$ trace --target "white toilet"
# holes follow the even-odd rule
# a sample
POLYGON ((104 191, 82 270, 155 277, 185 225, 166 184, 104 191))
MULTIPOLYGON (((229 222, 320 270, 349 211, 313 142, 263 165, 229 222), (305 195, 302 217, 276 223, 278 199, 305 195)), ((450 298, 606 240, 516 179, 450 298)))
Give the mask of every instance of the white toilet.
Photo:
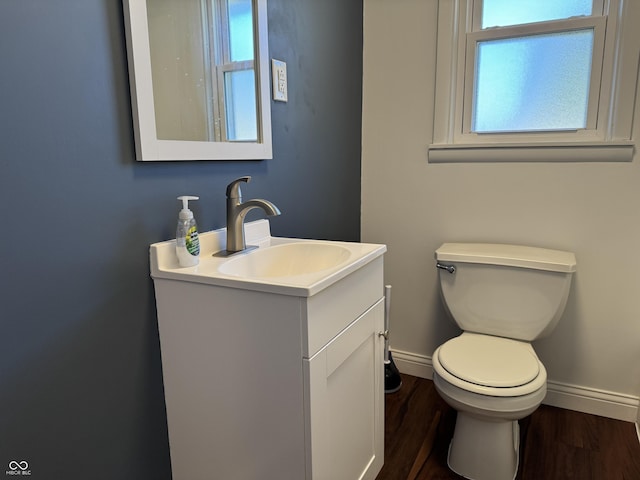
POLYGON ((448 465, 455 473, 474 480, 512 480, 516 477, 519 455, 519 435, 518 420, 534 412, 545 397, 547 375, 530 342, 548 334, 554 329, 565 308, 576 263, 575 255, 569 252, 514 245, 460 243, 444 243, 435 253, 444 303, 452 317, 464 333, 438 347, 433 355, 434 384, 441 397, 458 412, 454 434, 449 448, 448 465))

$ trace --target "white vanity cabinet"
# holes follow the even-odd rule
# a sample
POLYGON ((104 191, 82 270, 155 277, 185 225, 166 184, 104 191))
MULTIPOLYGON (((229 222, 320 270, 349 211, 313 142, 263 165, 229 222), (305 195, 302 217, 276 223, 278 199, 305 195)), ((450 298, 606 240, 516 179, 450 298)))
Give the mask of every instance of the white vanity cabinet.
POLYGON ((377 333, 383 330, 383 299, 378 302, 324 347, 312 359, 304 359, 305 388, 308 410, 306 441, 309 446, 306 466, 307 478, 320 479, 375 479, 383 464, 384 401, 383 396, 383 365, 380 360, 382 353, 377 333))
POLYGON ((195 268, 191 277, 185 279, 152 271, 155 287, 173 480, 344 480, 375 479, 383 464, 384 404, 383 337, 378 335, 384 329, 383 248, 378 255, 319 291, 309 295, 298 289, 234 288, 227 282, 198 282, 195 268))

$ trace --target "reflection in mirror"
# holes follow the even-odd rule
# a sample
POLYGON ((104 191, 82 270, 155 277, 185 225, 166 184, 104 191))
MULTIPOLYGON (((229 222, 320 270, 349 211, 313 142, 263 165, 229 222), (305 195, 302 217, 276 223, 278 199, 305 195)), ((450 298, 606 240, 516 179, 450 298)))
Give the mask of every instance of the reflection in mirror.
POLYGON ((148 22, 157 137, 166 140, 235 141, 257 141, 256 78, 254 74, 254 42, 251 0, 147 0, 148 22))
POLYGON ((139 160, 223 159, 254 159, 271 158, 271 151, 266 18, 266 0, 125 0, 132 97, 136 135, 137 156, 139 160))

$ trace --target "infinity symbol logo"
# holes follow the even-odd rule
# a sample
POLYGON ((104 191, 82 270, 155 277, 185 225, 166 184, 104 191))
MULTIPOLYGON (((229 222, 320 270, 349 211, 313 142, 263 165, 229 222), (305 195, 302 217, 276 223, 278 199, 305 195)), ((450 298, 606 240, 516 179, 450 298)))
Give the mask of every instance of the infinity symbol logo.
POLYGON ((28 469, 28 465, 29 466, 27 461, 19 461, 21 462, 15 461, 10 461, 8 465, 9 468, 14 471, 19 469, 24 471, 28 469))

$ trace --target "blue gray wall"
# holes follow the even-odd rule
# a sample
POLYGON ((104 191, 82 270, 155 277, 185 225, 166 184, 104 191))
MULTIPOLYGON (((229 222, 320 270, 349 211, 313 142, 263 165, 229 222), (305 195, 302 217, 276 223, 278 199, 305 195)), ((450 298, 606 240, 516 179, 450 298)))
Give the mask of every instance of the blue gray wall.
POLYGON ((245 197, 266 197, 278 205, 284 214, 271 222, 274 235, 359 240, 360 192, 362 33, 362 0, 269 0, 270 54, 288 63, 289 104, 272 104, 274 159, 269 161, 135 163, 122 9, 120 0, 11 0, 0 3, 0 211, 3 222, 0 255, 0 475, 4 475, 10 461, 28 461, 34 479, 167 479, 171 477, 153 286, 149 277, 148 244, 172 238, 178 209, 177 194, 197 194, 202 199, 193 206, 202 232, 224 225, 225 184, 239 175, 253 175, 253 182, 244 189, 245 197))

